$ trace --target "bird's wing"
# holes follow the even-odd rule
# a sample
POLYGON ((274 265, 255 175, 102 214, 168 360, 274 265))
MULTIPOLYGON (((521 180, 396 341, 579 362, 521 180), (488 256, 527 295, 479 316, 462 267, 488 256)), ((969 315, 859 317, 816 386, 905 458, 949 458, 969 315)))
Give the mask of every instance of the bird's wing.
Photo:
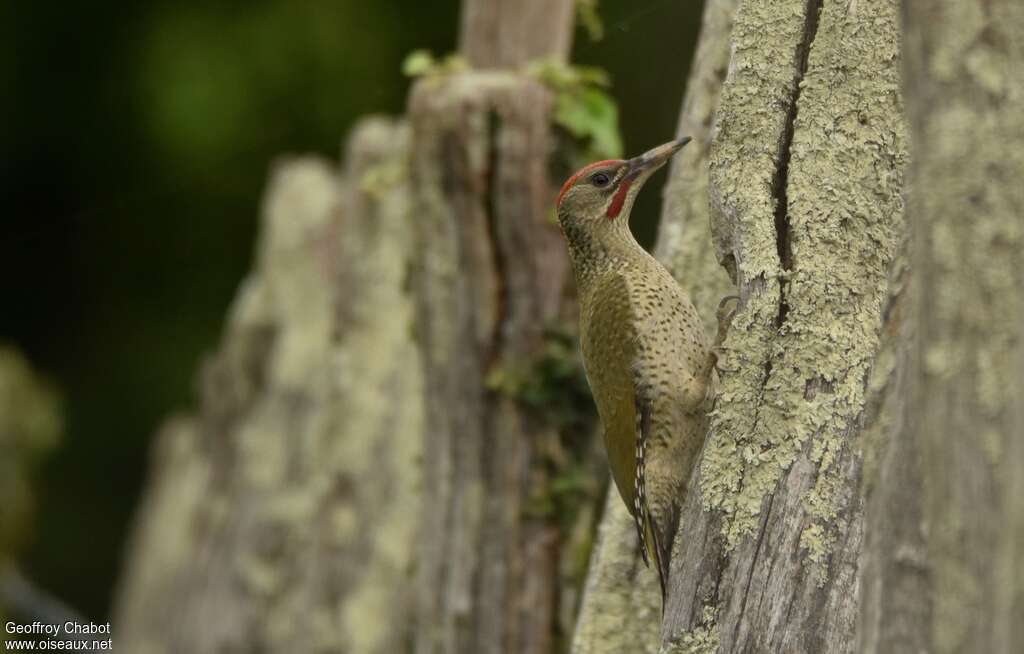
POLYGON ((658 525, 650 512, 646 492, 646 456, 648 439, 651 433, 651 420, 652 410, 650 402, 644 396, 643 387, 636 380, 634 384, 635 391, 637 432, 636 439, 635 507, 634 516, 644 560, 649 565, 648 547, 653 555, 661 589, 663 606, 666 595, 672 533, 675 526, 658 525))
POLYGON ((647 527, 648 521, 645 482, 646 435, 650 432, 650 414, 645 404, 641 401, 639 393, 635 393, 635 418, 636 422, 635 445, 635 467, 633 496, 634 502, 633 515, 642 555, 645 565, 649 566, 647 527))

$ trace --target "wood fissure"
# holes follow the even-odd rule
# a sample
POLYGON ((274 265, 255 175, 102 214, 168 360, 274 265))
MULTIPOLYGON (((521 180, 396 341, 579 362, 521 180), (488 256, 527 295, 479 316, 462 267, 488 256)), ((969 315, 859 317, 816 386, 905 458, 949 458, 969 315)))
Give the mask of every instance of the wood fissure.
MULTIPOLYGON (((776 327, 781 330, 784 324, 789 307, 786 295, 786 277, 793 267, 787 190, 792 143, 803 80, 806 75, 810 51, 817 31, 819 14, 823 0, 809 0, 806 12, 806 24, 799 47, 800 61, 788 107, 780 151, 780 156, 772 183, 772 192, 775 202, 774 221, 776 233, 776 247, 783 280, 779 287, 779 307, 776 319, 776 327)), ((765 365, 770 366, 765 375, 765 381, 770 375, 771 360, 765 365)))
POLYGON ((718 588, 715 617, 719 651, 810 651, 844 642, 840 651, 852 651, 863 507, 859 498, 860 462, 857 440, 866 397, 865 382, 879 351, 878 337, 887 290, 886 275, 901 232, 901 168, 905 156, 898 89, 895 1, 858 2, 856 9, 820 2, 772 3, 744 0, 737 11, 729 73, 719 102, 711 161, 712 229, 720 263, 733 267, 743 304, 726 339, 718 401, 696 484, 684 508, 663 632, 664 643, 686 643, 706 632, 704 588, 718 588), (861 266, 835 265, 845 249, 854 252, 861 266))
POLYGON ((507 317, 509 298, 509 283, 507 279, 506 252, 499 234, 499 213, 500 207, 498 186, 499 182, 501 118, 497 111, 492 110, 487 113, 486 146, 488 154, 483 193, 485 194, 484 209, 486 216, 485 221, 492 256, 495 284, 495 312, 492 332, 485 357, 487 368, 500 362, 504 330, 508 328, 507 317))
POLYGON ((555 226, 543 221, 553 193, 545 164, 549 146, 550 93, 537 82, 514 73, 474 71, 421 81, 412 91, 409 110, 413 125, 414 188, 420 260, 417 291, 421 321, 427 324, 420 342, 426 362, 427 431, 442 450, 440 457, 425 461, 431 478, 450 477, 451 489, 426 487, 437 512, 453 514, 444 533, 428 521, 423 538, 433 543, 420 560, 417 651, 549 652, 556 614, 557 548, 535 546, 552 538, 551 525, 526 511, 532 495, 547 482, 538 445, 550 428, 507 391, 489 382, 541 353, 544 327, 557 316, 561 286, 567 267, 555 226), (521 608, 528 591, 533 610, 521 608))

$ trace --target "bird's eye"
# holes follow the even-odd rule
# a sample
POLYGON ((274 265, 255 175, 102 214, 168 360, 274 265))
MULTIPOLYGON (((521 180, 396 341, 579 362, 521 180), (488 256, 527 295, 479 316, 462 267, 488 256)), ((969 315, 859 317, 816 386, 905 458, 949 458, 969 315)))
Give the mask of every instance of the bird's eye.
POLYGON ((605 173, 600 172, 594 174, 591 178, 591 182, 598 187, 603 187, 607 185, 610 181, 609 176, 605 173))

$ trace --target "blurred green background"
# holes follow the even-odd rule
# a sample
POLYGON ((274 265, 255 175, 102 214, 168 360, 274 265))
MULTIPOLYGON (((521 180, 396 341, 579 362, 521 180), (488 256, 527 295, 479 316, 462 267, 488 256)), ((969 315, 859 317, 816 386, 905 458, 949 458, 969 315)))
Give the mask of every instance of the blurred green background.
MULTIPOLYGON (((125 535, 145 477, 150 438, 167 414, 193 404, 193 377, 202 356, 216 347, 225 311, 251 260, 261 194, 270 162, 281 153, 314 152, 336 158, 342 138, 358 116, 374 112, 401 114, 409 82, 399 71, 406 53, 421 47, 443 55, 456 47, 458 1, 368 0, 222 0, 201 2, 2 3, 0 10, 0 82, 5 90, 0 127, 3 215, 0 231, 0 341, 12 342, 62 391, 67 433, 38 478, 36 529, 20 562, 26 575, 92 619, 107 616, 125 535)), ((683 0, 600 0, 605 37, 595 42, 578 29, 572 61, 605 68, 611 75, 627 156, 672 137, 699 24, 702 3, 683 0)), ((652 242, 660 200, 657 188, 640 195, 633 225, 643 243, 652 242)))

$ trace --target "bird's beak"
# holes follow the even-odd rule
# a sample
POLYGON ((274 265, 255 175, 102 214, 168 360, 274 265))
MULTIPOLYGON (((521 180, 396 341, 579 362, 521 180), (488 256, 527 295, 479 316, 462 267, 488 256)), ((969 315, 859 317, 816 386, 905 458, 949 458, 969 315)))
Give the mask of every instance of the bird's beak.
POLYGON ((627 161, 629 176, 635 179, 641 175, 652 173, 659 168, 692 139, 686 136, 658 146, 637 157, 627 161))

